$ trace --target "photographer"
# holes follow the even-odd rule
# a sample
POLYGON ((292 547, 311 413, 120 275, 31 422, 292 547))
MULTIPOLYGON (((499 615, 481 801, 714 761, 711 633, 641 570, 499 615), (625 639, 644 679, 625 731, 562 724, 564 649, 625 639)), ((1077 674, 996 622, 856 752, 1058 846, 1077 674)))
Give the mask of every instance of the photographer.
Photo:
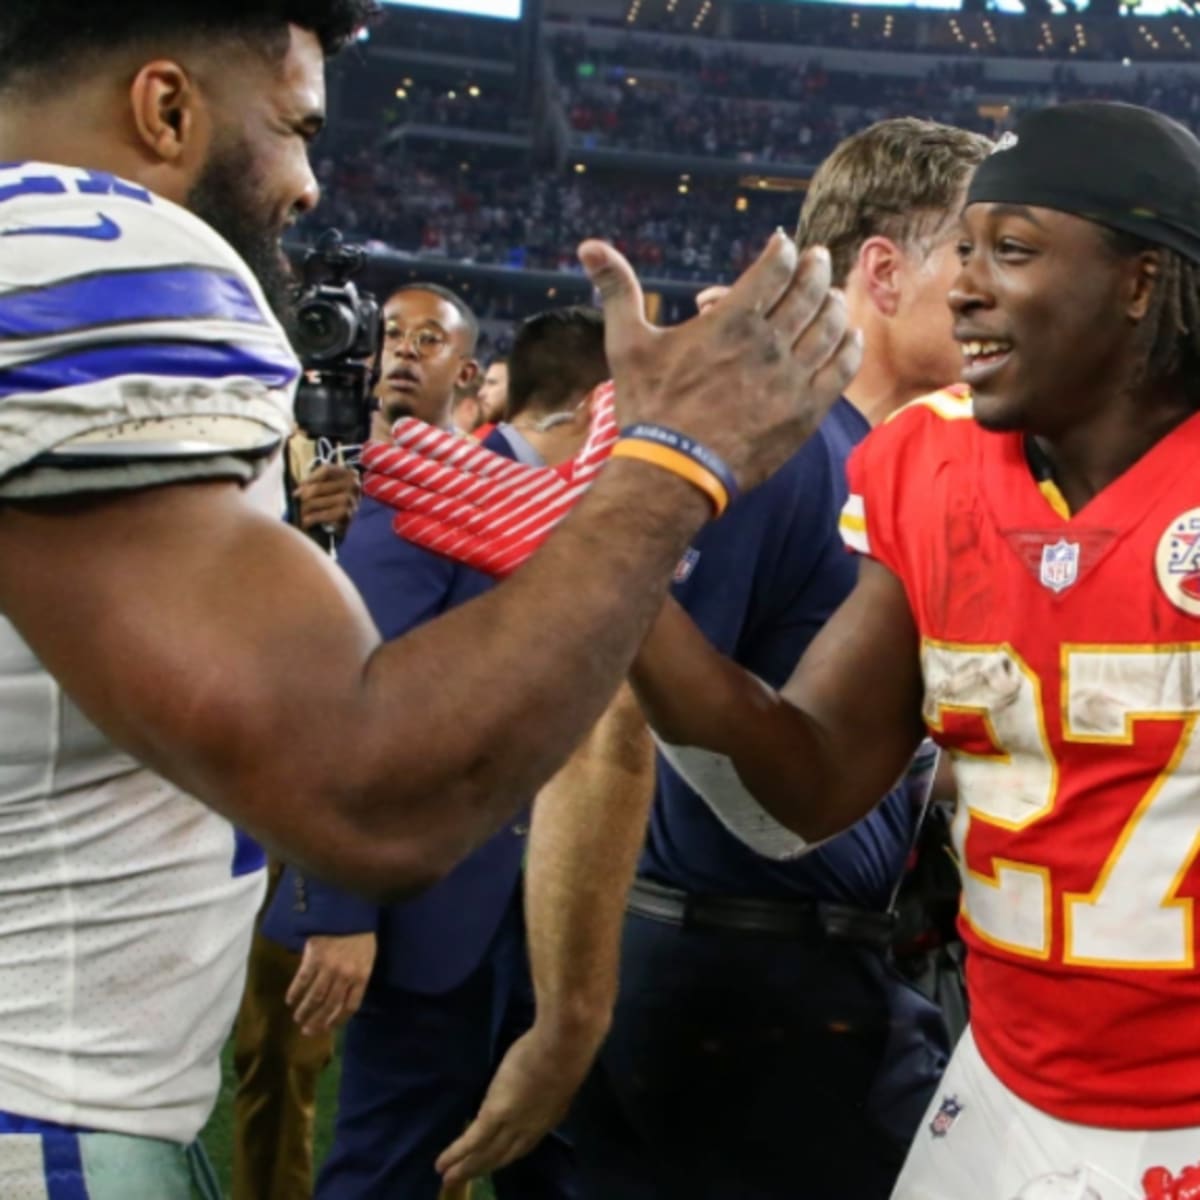
MULTIPOLYGON (((434 1200, 440 1189, 434 1161, 471 1117, 498 1062, 534 1019, 522 914, 521 870, 529 821, 527 812, 483 845, 444 880, 417 899, 381 908, 291 868, 263 923, 266 936, 304 954, 289 999, 306 1034, 318 1037, 349 1019, 342 1061, 342 1084, 334 1143, 318 1182, 316 1196, 333 1200, 364 1200, 382 1194, 434 1200)), ((589 428, 588 395, 608 377, 602 318, 593 310, 565 309, 530 318, 517 334, 511 367, 520 415, 490 435, 488 449, 537 466, 567 461, 579 452, 589 428)), ((387 301, 380 405, 388 421, 408 414, 447 429, 457 387, 474 375, 475 317, 457 296, 435 285, 412 284, 387 301)), ((391 512, 368 498, 347 537, 340 560, 384 635, 397 636, 489 587, 488 579, 398 539, 390 529, 391 512)), ((571 1198, 572 1157, 564 1139, 553 1133, 528 1157, 493 1180, 500 1198, 571 1198)))

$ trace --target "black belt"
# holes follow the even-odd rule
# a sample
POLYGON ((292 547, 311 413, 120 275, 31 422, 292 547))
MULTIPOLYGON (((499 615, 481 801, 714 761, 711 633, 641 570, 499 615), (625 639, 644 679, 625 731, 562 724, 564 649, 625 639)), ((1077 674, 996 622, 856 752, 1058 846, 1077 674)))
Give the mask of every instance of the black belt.
POLYGON ((632 885, 627 906, 629 911, 648 918, 685 927, 708 928, 862 944, 882 951, 891 947, 896 923, 894 913, 874 912, 823 901, 802 900, 786 901, 720 896, 693 895, 637 877, 632 885))

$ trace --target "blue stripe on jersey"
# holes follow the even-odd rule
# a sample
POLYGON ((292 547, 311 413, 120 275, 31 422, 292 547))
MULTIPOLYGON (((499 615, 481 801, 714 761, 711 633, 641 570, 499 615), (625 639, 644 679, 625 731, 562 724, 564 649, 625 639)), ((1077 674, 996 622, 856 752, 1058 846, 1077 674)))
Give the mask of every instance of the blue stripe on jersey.
POLYGON ((43 1134, 42 1140, 44 1173, 48 1200, 90 1200, 84 1176, 81 1148, 78 1135, 64 1131, 43 1134))
POLYGON ((63 388, 97 384, 128 376, 150 376, 215 380, 237 377, 248 377, 270 388, 283 388, 295 382, 299 372, 296 362, 280 353, 272 354, 269 348, 250 348, 226 343, 214 344, 184 341, 112 344, 92 350, 19 364, 7 370, 0 369, 0 400, 19 393, 36 394, 63 388))
POLYGON ((95 1131, 82 1127, 63 1125, 59 1123, 21 1116, 5 1111, 0 1111, 0 1135, 14 1134, 21 1135, 52 1133, 90 1133, 95 1131))
POLYGON ((232 867, 232 876, 238 877, 256 872, 265 868, 267 864, 267 858, 264 849, 249 835, 235 827, 235 846, 232 867))
POLYGON ((249 287, 234 275, 201 267, 188 267, 101 273, 68 279, 46 287, 26 289, 0 295, 0 340, 55 336, 95 327, 137 322, 185 320, 217 320, 262 325, 268 324, 249 287))
POLYGON ((30 195, 57 195, 66 194, 68 189, 61 180, 50 176, 37 176, 18 180, 15 184, 0 185, 0 203, 30 195))
POLYGON ((117 195, 147 204, 154 203, 153 195, 148 190, 104 172, 59 166, 42 163, 7 163, 0 163, 0 203, 33 195, 63 195, 73 190, 80 194, 94 196, 117 195), (15 176, 17 171, 25 171, 30 173, 17 176, 13 182, 3 182, 7 178, 15 176))

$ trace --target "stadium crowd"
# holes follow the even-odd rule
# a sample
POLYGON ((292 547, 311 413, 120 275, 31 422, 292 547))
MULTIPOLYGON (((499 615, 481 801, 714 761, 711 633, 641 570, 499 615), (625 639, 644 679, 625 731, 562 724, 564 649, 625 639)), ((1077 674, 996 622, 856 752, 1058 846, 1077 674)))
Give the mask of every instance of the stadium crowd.
POLYGON ((995 136, 1025 112, 1073 100, 1116 100, 1155 108, 1194 128, 1200 115, 1200 85, 1189 71, 1153 75, 1135 70, 1119 82, 1094 82, 1065 64, 1055 68, 1048 83, 987 79, 981 62, 941 62, 922 76, 888 74, 884 58, 879 72, 831 70, 818 56, 785 65, 756 58, 748 49, 706 58, 688 49, 630 36, 618 49, 598 47, 574 33, 554 40, 556 65, 573 126, 585 146, 618 146, 639 151, 684 153, 748 160, 813 163, 849 132, 889 116, 916 115, 995 136))
POLYGON ((328 201, 308 223, 313 231, 332 223, 351 237, 427 258, 553 271, 578 271, 574 248, 588 234, 610 238, 648 276, 709 283, 734 277, 756 255, 772 229, 795 222, 796 195, 757 191, 748 196, 720 183, 659 183, 591 172, 562 175, 441 160, 411 162, 367 148, 346 156, 325 158, 317 167, 328 201), (744 198, 744 211, 737 211, 738 195, 744 198))
POLYGON ((815 164, 843 137, 878 120, 909 113, 997 137, 1023 112, 1073 99, 1118 99, 1155 108, 1194 128, 1200 125, 1200 87, 1187 75, 1153 79, 1138 73, 1124 87, 1090 85, 1064 66, 1050 87, 1018 89, 997 101, 974 66, 943 64, 923 78, 829 72, 815 59, 789 73, 731 53, 710 63, 675 48, 657 49, 635 39, 639 62, 655 63, 655 79, 634 77, 574 35, 554 42, 575 157, 560 169, 518 167, 460 146, 406 145, 397 135, 408 121, 471 131, 510 131, 522 121, 507 105, 471 96, 469 84, 454 88, 414 85, 388 115, 394 124, 383 138, 323 155, 317 165, 325 201, 307 229, 335 225, 354 238, 423 258, 553 271, 576 272, 574 247, 588 232, 613 240, 647 276, 699 283, 728 281, 740 273, 772 228, 794 221, 795 195, 751 188, 701 174, 669 174, 650 163, 633 181, 627 173, 587 167, 587 152, 601 148, 787 164, 815 164), (786 98, 772 102, 744 98, 761 69, 786 98), (596 76, 579 69, 599 61, 596 76))
POLYGON ((457 88, 442 88, 417 83, 403 89, 403 94, 390 103, 387 120, 394 124, 412 123, 477 131, 510 132, 522 126, 522 119, 511 98, 491 90, 485 102, 481 102, 481 90, 475 85, 468 82, 457 88))
MULTIPOLYGON (((1184 11, 1159 16, 1103 16, 1091 11, 1082 23, 1080 11, 1052 11, 1048 3, 1031 0, 1024 13, 944 11, 893 6, 854 6, 850 4, 781 4, 770 1, 732 5, 729 31, 733 44, 786 44, 816 48, 931 53, 956 59, 1041 58, 1060 61, 1191 61, 1190 23, 1184 11)), ((516 30, 500 27, 492 29, 458 25, 434 13, 383 20, 372 36, 381 43, 402 42, 408 49, 463 57, 515 59, 517 51, 516 30)), ((643 4, 629 10, 635 19, 606 19, 593 15, 584 24, 575 13, 562 12, 551 2, 546 27, 551 36, 592 26, 644 34, 668 34, 698 43, 726 42, 715 21, 696 23, 694 15, 674 6, 643 4)), ((650 66, 659 55, 650 49, 641 60, 633 50, 627 64, 650 66)), ((700 53, 680 46, 674 53, 679 63, 700 53)))

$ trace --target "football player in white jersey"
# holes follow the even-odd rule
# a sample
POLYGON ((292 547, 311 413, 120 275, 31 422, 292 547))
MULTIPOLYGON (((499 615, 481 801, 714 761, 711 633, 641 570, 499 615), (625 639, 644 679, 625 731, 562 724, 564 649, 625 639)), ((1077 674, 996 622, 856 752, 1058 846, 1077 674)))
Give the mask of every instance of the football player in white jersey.
MULTIPOLYGON (((0 9, 0 348, 0 1196, 176 1199, 187 1195, 188 1151, 212 1106, 262 878, 257 849, 234 832, 232 822, 318 873, 376 893, 404 893, 432 882, 528 801, 606 704, 662 599, 674 563, 711 510, 704 491, 660 466, 627 460, 608 467, 580 511, 512 583, 386 647, 351 590, 316 550, 277 518, 272 470, 289 428, 297 365, 270 304, 288 291, 280 232, 318 201, 306 149, 324 122, 323 59, 353 35, 374 6, 367 0, 5 0, 0 9)), ((720 316, 664 333, 647 326, 629 265, 599 242, 583 247, 584 262, 606 301, 612 362, 624 418, 674 426, 723 456, 743 487, 765 477, 813 429, 855 367, 858 350, 820 252, 801 259, 781 235, 723 304, 720 316)))

